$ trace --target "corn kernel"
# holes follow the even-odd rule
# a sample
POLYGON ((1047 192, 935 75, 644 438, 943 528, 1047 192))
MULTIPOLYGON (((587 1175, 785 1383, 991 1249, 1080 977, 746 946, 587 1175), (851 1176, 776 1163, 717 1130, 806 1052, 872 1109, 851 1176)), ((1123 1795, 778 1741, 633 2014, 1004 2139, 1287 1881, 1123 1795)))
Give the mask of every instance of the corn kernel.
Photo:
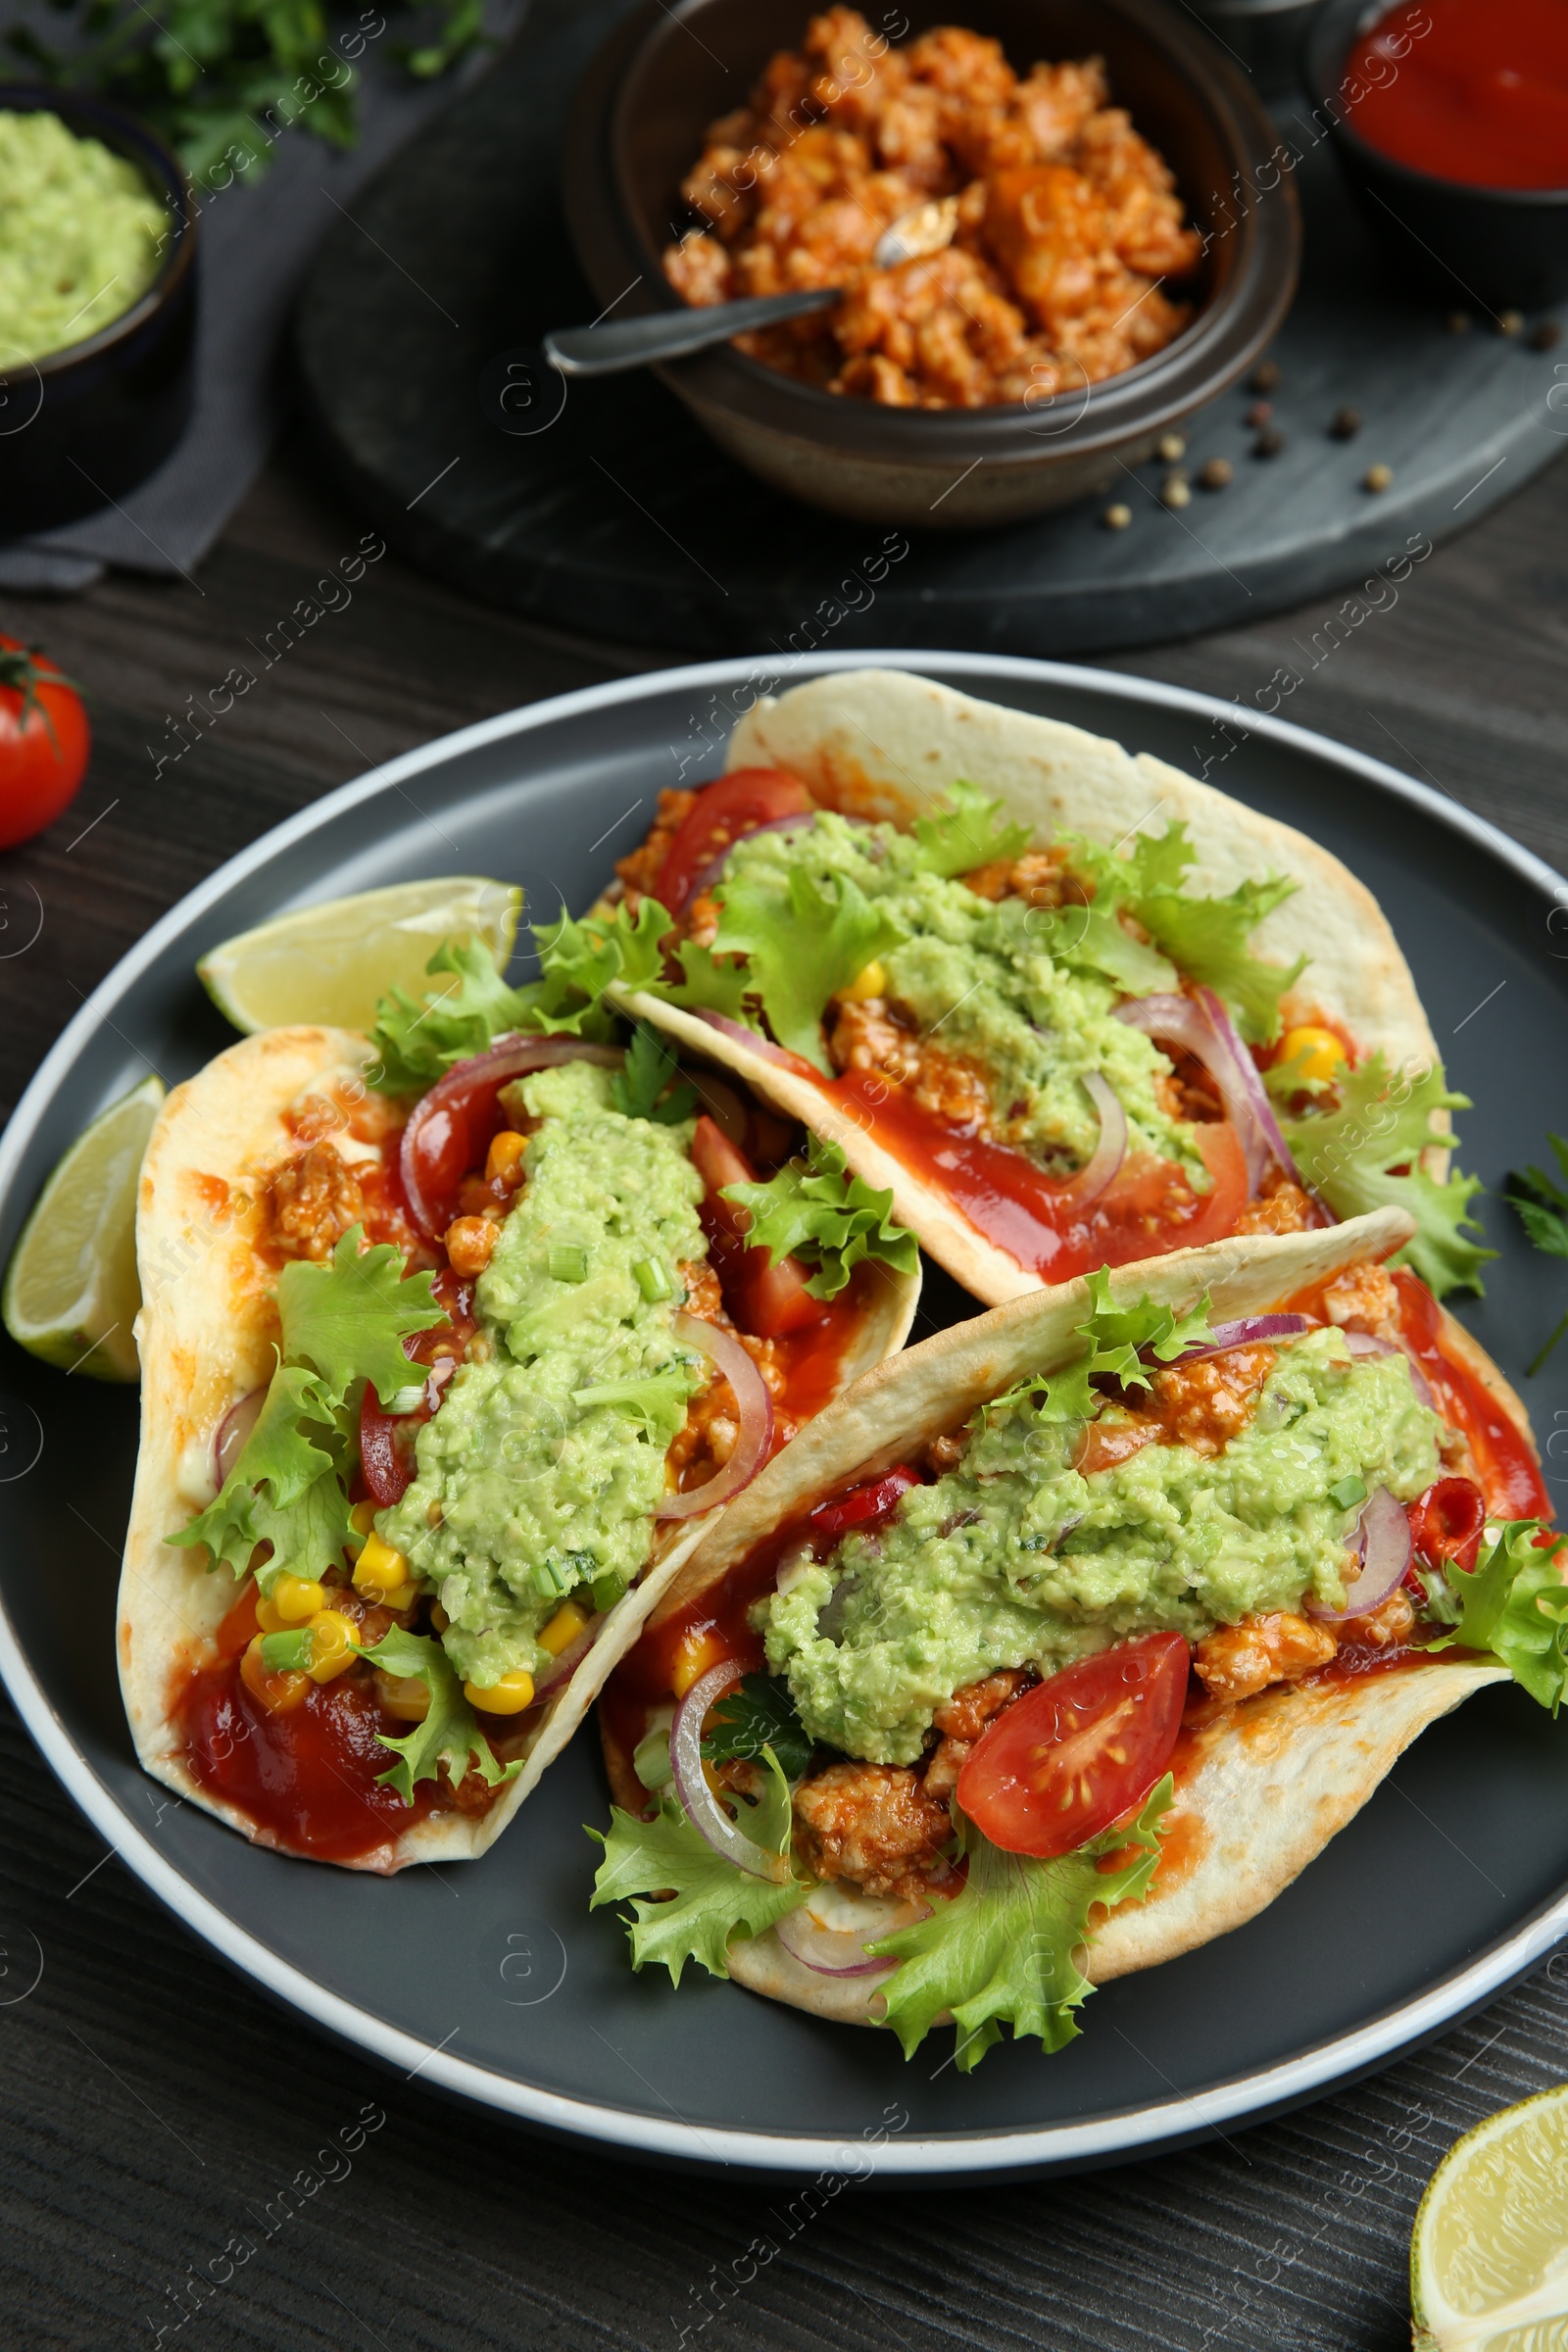
POLYGON ((711 1630, 687 1633, 677 1647, 671 1669, 671 1689, 676 1697, 683 1697, 691 1688, 710 1668, 722 1662, 727 1653, 722 1642, 711 1630))
POLYGON ((536 1636, 540 1643, 553 1656, 559 1656, 585 1628, 590 1620, 576 1601, 566 1600, 536 1636))
POLYGON ((273 1606, 283 1626, 290 1627, 305 1623, 314 1617, 325 1607, 326 1597, 324 1587, 318 1581, 305 1579, 286 1573, 277 1579, 270 1597, 273 1606))
POLYGON ((372 1531, 367 1538, 353 1571, 354 1586, 358 1592, 377 1598, 406 1585, 411 1582, 406 1557, 386 1543, 380 1535, 372 1531))
POLYGON ((837 993, 840 1002, 860 1002, 886 996, 888 983, 885 968, 880 960, 874 959, 867 963, 851 983, 837 993))
POLYGON ((503 1715, 518 1714, 531 1704, 534 1694, 534 1681, 527 1671, 521 1668, 511 1670, 492 1686, 480 1687, 466 1681, 463 1693, 472 1707, 482 1712, 503 1715))
POLYGON ((1331 1031, 1314 1023, 1290 1028, 1281 1042, 1280 1061, 1286 1063, 1301 1059, 1301 1076, 1312 1081, 1332 1081, 1345 1065, 1347 1056, 1343 1042, 1331 1031))
POLYGON ((427 1683, 420 1677, 397 1677, 377 1668, 375 1675, 377 1695, 384 1710, 398 1720, 413 1723, 421 1722, 429 1711, 430 1693, 427 1683))
POLYGON ((303 1671, 270 1671, 263 1662, 260 1648, 263 1637, 259 1635, 249 1644, 241 1661, 241 1679, 252 1695, 270 1712, 289 1712, 301 1705, 310 1693, 311 1676, 303 1671))
POLYGON ((419 1596, 419 1586, 411 1582, 404 1586, 378 1595, 379 1604, 395 1612, 404 1612, 411 1608, 419 1596))
POLYGON ((288 1629, 274 1601, 258 1594, 256 1605, 256 1619, 263 1634, 274 1634, 288 1629))
POLYGON ((492 1184, 500 1180, 514 1188, 521 1181, 523 1160, 527 1146, 527 1139, 513 1129, 501 1129, 492 1140, 488 1149, 485 1165, 485 1179, 492 1184))
POLYGON ((429 1614, 431 1626, 437 1634, 443 1634, 450 1626, 450 1617, 439 1602, 431 1603, 429 1614))
POLYGON ((446 1231, 444 1241, 449 1260, 455 1272, 464 1277, 477 1276, 487 1266, 498 1236, 498 1227, 482 1216, 468 1215, 458 1218, 446 1231))
POLYGON ((375 1516, 380 1506, 370 1497, 354 1504, 350 1514, 351 1528, 362 1537, 368 1537, 373 1533, 375 1516))
POLYGON ((332 1680, 353 1664, 358 1655, 358 1628, 354 1620, 339 1611, 323 1609, 310 1621, 311 1663, 307 1671, 310 1678, 319 1684, 332 1680))

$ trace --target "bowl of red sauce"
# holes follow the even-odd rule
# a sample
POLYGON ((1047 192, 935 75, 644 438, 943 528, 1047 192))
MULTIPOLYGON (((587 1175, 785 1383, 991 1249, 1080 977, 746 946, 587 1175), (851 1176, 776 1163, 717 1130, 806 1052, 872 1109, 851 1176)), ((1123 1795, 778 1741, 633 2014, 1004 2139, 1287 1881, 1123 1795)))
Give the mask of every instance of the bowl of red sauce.
POLYGON ((1458 303, 1469 300, 1489 310, 1541 307, 1568 295, 1568 0, 1328 0, 1305 44, 1306 80, 1321 121, 1333 123, 1337 152, 1371 224, 1400 265, 1458 303))

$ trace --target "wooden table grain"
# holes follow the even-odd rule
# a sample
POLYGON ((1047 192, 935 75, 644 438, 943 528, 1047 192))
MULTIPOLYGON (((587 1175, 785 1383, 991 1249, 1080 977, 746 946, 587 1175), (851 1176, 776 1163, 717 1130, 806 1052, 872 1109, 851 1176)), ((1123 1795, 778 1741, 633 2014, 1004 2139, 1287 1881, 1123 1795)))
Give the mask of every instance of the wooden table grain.
MULTIPOLYGON (((1407 2339, 1406 2248, 1420 2187, 1459 2131, 1568 2074, 1568 1954, 1410 2060, 1298 2113, 1150 2164, 1047 2183, 894 2192, 860 2184, 815 2199, 731 2174, 681 2176, 533 2138, 344 2054, 226 1970, 105 1852, 5 1711, 0 1739, 0 2338, 28 2352, 181 2344, 192 2352, 665 2348, 1051 2347, 1051 2351, 1390 2352, 1407 2339)), ((117 576, 74 604, 0 599, 0 627, 41 642, 92 694, 95 760, 78 803, 43 840, 0 859, 0 921, 17 928, 36 892, 45 919, 35 946, 1 965, 0 1105, 6 1109, 79 1001, 156 916, 228 855, 332 785, 437 734, 539 697, 650 666, 646 654, 556 634, 468 605, 382 557, 342 603, 264 667, 269 633, 360 545, 364 525, 298 447, 268 471, 196 579, 170 587, 117 576), (175 761, 173 725, 241 663, 258 683, 175 761)), ((1568 868, 1568 468, 1558 466, 1412 574, 1393 607, 1329 625, 1344 600, 1126 659, 1123 667, 1249 702, 1278 669, 1299 677, 1285 713, 1434 783, 1568 868)))

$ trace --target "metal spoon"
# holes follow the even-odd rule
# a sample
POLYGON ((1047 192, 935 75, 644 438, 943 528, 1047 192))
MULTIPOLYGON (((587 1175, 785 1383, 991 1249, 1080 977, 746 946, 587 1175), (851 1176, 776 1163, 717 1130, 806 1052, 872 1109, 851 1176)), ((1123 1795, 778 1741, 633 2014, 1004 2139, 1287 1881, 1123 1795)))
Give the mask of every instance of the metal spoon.
MULTIPOLYGON (((828 287, 698 308, 689 307, 583 328, 553 330, 544 337, 544 355, 557 369, 567 375, 607 374, 689 355, 758 328, 832 307, 843 299, 843 288, 828 287)), ((907 260, 932 254, 951 244, 958 221, 956 197, 924 201, 902 215, 881 234, 873 253, 874 268, 891 269, 907 260)))

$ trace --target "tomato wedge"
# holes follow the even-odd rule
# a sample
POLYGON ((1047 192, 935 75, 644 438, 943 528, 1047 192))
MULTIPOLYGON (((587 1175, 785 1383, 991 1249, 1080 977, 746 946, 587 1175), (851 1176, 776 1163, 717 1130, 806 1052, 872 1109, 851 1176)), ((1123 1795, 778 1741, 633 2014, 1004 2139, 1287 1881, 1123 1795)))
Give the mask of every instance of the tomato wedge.
POLYGON ((708 1190, 698 1210, 726 1305, 738 1328, 757 1338, 778 1337, 823 1321, 828 1309, 806 1289, 808 1269, 791 1255, 770 1266, 766 1250, 747 1247, 744 1237, 750 1226, 749 1213, 721 1197, 724 1186, 757 1182, 756 1173, 743 1153, 706 1113, 697 1119, 692 1151, 693 1161, 708 1190))
POLYGON ((824 1503, 809 1513, 809 1525, 819 1534, 833 1536, 857 1526, 863 1526, 886 1517, 894 1510, 902 1494, 920 1482, 915 1472, 901 1464, 878 1479, 862 1485, 842 1497, 824 1503))
POLYGON ((801 781, 779 769, 742 768, 725 775, 703 789, 673 839, 662 864, 654 895, 673 917, 683 912, 708 868, 738 839, 783 817, 811 812, 816 805, 801 781))
POLYGON ((1179 1734, 1189 1680, 1189 1645, 1182 1635, 1164 1632, 1127 1642, 1074 1664, 1034 1689, 996 1719, 971 1751, 958 1776, 957 1804, 991 1842, 1006 1850, 1048 1859, 1072 1851, 1132 1814, 1168 1767, 1179 1734))
POLYGON ((1487 1515, 1485 1499, 1480 1489, 1469 1479, 1455 1476, 1440 1479, 1406 1509, 1415 1550, 1431 1565, 1450 1560, 1467 1572, 1474 1569, 1487 1515))

